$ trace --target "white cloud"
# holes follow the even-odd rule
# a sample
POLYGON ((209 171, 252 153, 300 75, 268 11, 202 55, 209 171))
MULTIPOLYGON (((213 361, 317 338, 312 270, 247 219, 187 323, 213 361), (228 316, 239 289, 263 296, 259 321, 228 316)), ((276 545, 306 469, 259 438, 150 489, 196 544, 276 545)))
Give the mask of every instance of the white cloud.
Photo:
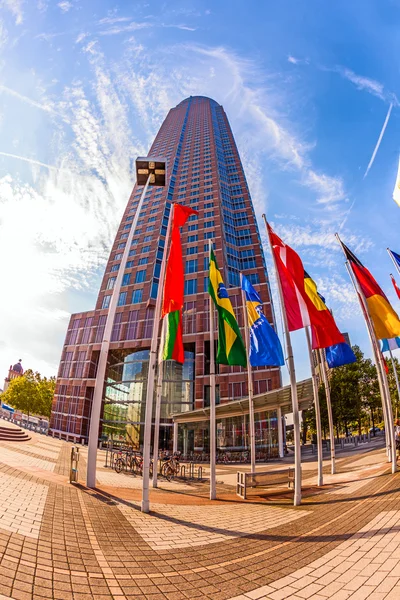
POLYGON ((73 6, 73 4, 67 0, 62 0, 62 1, 57 4, 57 5, 61 10, 63 13, 67 13, 73 6))
POLYGON ((12 13, 15 18, 16 25, 22 24, 23 20, 23 14, 22 10, 23 0, 0 0, 0 7, 2 6, 7 9, 12 13))

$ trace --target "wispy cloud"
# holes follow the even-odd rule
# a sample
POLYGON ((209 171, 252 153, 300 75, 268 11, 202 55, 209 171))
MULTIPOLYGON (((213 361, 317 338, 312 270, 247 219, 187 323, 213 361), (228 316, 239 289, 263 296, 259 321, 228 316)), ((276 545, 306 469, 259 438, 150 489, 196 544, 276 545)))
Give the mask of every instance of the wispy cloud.
POLYGON ((287 59, 289 63, 296 65, 301 64, 309 64, 309 59, 305 58, 299 58, 292 55, 288 55, 287 59))
POLYGON ((68 12, 73 6, 73 4, 67 0, 62 0, 62 1, 57 4, 57 5, 61 10, 64 13, 68 12))
POLYGON ((0 7, 2 6, 7 9, 12 13, 15 18, 16 25, 22 24, 23 20, 23 12, 22 10, 23 0, 0 0, 0 7))
POLYGON ((57 112, 49 102, 44 104, 26 96, 20 93, 15 90, 4 85, 0 85, 0 93, 2 92, 12 96, 23 102, 28 104, 34 107, 39 109, 50 113, 57 114, 57 112))
POLYGON ((370 160, 366 170, 364 174, 364 179, 366 178, 373 164, 381 143, 387 126, 388 124, 391 113, 393 106, 392 102, 389 106, 388 112, 387 112, 384 123, 382 127, 381 131, 374 149, 370 160))
POLYGON ((397 106, 400 105, 394 93, 385 90, 384 85, 378 81, 362 75, 357 74, 350 69, 339 65, 334 69, 325 69, 328 70, 333 70, 352 83, 360 90, 365 91, 379 98, 384 101, 389 102, 397 106))
POLYGON ((53 169, 57 170, 59 168, 52 165, 49 165, 45 163, 26 157, 21 156, 14 154, 0 151, 0 156, 6 157, 9 158, 13 158, 30 164, 44 167, 48 169, 53 169))

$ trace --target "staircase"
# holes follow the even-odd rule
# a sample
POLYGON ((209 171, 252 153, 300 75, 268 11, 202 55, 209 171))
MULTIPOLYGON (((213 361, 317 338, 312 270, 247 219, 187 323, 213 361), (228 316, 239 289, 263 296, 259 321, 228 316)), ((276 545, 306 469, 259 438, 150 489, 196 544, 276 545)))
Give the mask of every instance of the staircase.
POLYGON ((18 427, 6 427, 0 426, 0 441, 15 442, 22 442, 29 441, 31 438, 25 431, 18 427))

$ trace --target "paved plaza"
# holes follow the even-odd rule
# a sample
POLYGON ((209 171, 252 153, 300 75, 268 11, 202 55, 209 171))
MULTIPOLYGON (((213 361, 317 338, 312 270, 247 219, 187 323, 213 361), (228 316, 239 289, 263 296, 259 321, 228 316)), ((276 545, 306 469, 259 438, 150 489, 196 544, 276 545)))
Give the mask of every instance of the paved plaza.
MULTIPOLYGON (((81 449, 79 485, 69 485, 68 478, 71 444, 33 433, 30 441, 22 443, 0 442, 0 600, 12 598, 22 600, 53 598, 62 600, 205 599, 216 600, 301 599, 324 600, 392 600, 400 598, 400 474, 392 475, 380 439, 338 456, 336 475, 329 475, 329 464, 324 462, 324 488, 316 487, 316 462, 308 459, 303 466, 303 504, 295 509, 292 504, 292 492, 285 488, 271 489, 242 502, 233 488, 237 466, 218 466, 218 500, 209 502, 207 483, 160 481, 159 489, 151 491, 151 515, 140 513, 141 479, 130 475, 118 474, 105 467, 105 452, 98 452, 98 489, 85 489, 86 449, 81 449)), ((273 463, 267 467, 272 471, 283 468, 281 464, 273 463)))

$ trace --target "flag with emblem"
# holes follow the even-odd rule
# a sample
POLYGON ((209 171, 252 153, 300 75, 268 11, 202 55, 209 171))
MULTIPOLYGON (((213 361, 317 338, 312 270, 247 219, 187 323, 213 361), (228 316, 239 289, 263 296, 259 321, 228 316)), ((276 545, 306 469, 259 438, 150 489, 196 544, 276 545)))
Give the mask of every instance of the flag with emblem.
POLYGON ((249 354, 249 359, 251 366, 280 366, 284 365, 284 360, 282 348, 278 335, 269 323, 263 312, 261 298, 248 279, 241 273, 241 286, 244 293, 244 297, 246 304, 245 309, 247 312, 250 343, 249 354))
POLYGON ((171 243, 166 268, 166 272, 164 284, 162 306, 162 318, 166 318, 163 324, 163 342, 161 356, 161 360, 174 360, 180 363, 184 363, 184 352, 182 332, 182 311, 184 300, 184 278, 183 261, 180 234, 180 229, 191 215, 199 213, 188 207, 174 203, 173 208, 171 236, 171 243))
POLYGON ((217 310, 218 316, 218 347, 216 360, 217 364, 236 365, 246 367, 247 363, 246 350, 234 312, 227 291, 217 264, 213 250, 210 246, 209 283, 208 290, 217 310))
POLYGON ((324 299, 318 292, 316 283, 304 269, 300 256, 289 246, 281 240, 268 223, 268 232, 281 285, 284 307, 286 313, 289 331, 294 331, 307 326, 311 326, 312 338, 312 349, 326 348, 345 341, 325 303, 324 299))

